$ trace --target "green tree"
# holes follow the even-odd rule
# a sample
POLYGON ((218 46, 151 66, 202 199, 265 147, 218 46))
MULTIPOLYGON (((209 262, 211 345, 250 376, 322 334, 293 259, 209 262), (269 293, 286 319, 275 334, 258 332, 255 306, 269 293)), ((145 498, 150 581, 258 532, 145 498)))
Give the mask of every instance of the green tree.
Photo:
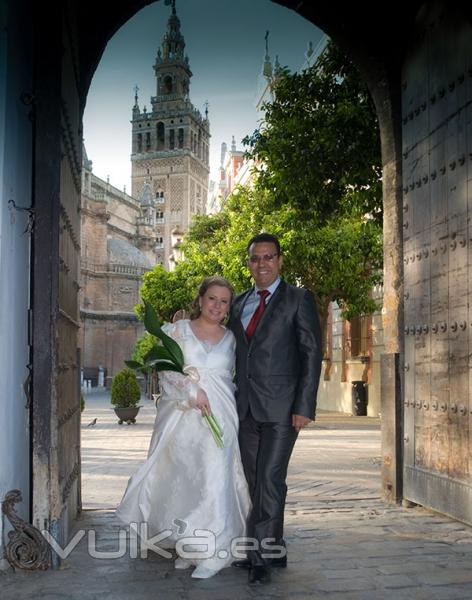
POLYGON ((221 258, 225 267, 223 274, 236 284, 239 290, 247 288, 249 283, 249 274, 246 264, 246 245, 251 236, 262 231, 272 232, 279 237, 284 257, 283 275, 290 283, 303 285, 314 292, 321 318, 326 318, 329 302, 337 301, 347 319, 357 314, 369 314, 377 308, 370 296, 372 286, 381 281, 382 253, 382 241, 381 228, 374 220, 353 214, 336 215, 320 224, 315 214, 299 207, 286 203, 273 210, 268 209, 269 201, 266 192, 242 189, 229 198, 225 209, 230 215, 230 225, 227 230, 227 238, 221 249, 221 258))
POLYGON ((146 356, 151 349, 155 344, 157 342, 156 338, 147 332, 146 332, 140 337, 139 337, 134 346, 131 357, 132 360, 138 362, 144 362, 146 356))
MULTIPOLYGON (((161 265, 156 265, 154 269, 144 274, 143 279, 143 284, 140 291, 142 298, 150 302, 155 309, 159 317, 163 321, 170 321, 175 312, 180 309, 187 309, 191 303, 193 296, 193 292, 192 285, 187 276, 189 271, 189 266, 183 263, 174 270, 170 272, 165 270, 161 265)), ((138 316, 142 317, 142 306, 138 305, 137 310, 138 316)))
POLYGON ((302 73, 281 72, 273 86, 274 100, 265 105, 265 118, 259 129, 246 139, 251 157, 256 161, 256 175, 254 195, 262 213, 261 221, 263 228, 279 234, 285 254, 284 272, 289 280, 300 283, 315 292, 321 315, 326 316, 329 302, 335 300, 341 307, 346 318, 375 310, 375 305, 370 296, 371 287, 382 280, 382 200, 380 139, 375 109, 366 85, 353 65, 334 44, 330 43, 316 64, 302 73))
POLYGON ((275 207, 289 204, 314 213, 320 223, 346 211, 352 215, 354 206, 361 216, 368 213, 381 224, 381 169, 380 140, 375 109, 366 85, 353 65, 331 41, 326 50, 313 67, 300 73, 281 72, 273 86, 274 100, 265 104, 264 120, 259 129, 246 138, 250 156, 256 160, 257 186, 270 192, 275 207))

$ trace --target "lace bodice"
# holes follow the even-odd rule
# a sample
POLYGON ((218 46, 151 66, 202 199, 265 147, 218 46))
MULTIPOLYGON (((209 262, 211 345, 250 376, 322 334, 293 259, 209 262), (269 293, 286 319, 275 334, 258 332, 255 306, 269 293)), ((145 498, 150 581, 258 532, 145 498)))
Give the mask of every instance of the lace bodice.
POLYGON ((190 321, 182 320, 172 324, 165 324, 163 328, 164 332, 178 342, 183 352, 185 360, 184 370, 189 374, 185 375, 171 371, 162 371, 159 375, 163 400, 170 399, 178 404, 180 408, 190 408, 196 399, 199 386, 207 392, 208 379, 223 378, 226 384, 233 388, 232 380, 234 371, 235 340, 231 331, 226 329, 220 341, 214 344, 204 342, 197 338, 191 328, 190 321))

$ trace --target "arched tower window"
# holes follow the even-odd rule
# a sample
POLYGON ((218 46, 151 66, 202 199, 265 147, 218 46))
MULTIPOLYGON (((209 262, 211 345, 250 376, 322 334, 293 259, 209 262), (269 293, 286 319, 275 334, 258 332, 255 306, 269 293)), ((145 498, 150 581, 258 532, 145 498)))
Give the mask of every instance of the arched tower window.
POLYGON ((138 133, 137 138, 137 152, 142 152, 143 146, 143 144, 142 133, 138 133))
POLYGON ((183 148, 184 140, 184 130, 183 128, 179 128, 178 133, 178 147, 179 149, 183 148))
POLYGON ((169 132, 169 147, 171 150, 175 148, 175 131, 174 129, 170 129, 169 132))
POLYGON ((171 76, 169 75, 167 75, 164 79, 164 93, 167 94, 171 94, 173 91, 173 81, 171 76))
POLYGON ((165 127, 163 122, 158 122, 157 127, 157 150, 160 150, 164 149, 165 141, 165 127))

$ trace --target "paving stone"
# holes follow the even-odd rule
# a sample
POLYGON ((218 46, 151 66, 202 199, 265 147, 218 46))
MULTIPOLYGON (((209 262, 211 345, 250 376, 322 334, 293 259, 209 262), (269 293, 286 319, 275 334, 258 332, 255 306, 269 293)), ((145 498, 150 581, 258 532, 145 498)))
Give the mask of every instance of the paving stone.
POLYGON ((406 575, 396 574, 394 575, 383 575, 377 576, 373 578, 377 586, 377 587, 386 589, 395 588, 403 588, 410 587, 418 583, 413 578, 406 575))
MULTIPOLYGON (((417 578, 420 583, 424 583, 431 586, 440 586, 452 584, 457 584, 470 583, 470 596, 472 599, 472 569, 465 570, 465 569, 455 569, 452 560, 449 565, 445 566, 441 569, 437 568, 433 571, 423 572, 417 573, 417 578)), ((470 564, 472 567, 472 562, 470 564)))
POLYGON ((377 574, 376 569, 359 568, 347 569, 328 569, 320 570, 320 572, 324 578, 329 579, 364 579, 377 574))
POLYGON ((353 591, 366 590, 372 590, 376 588, 374 581, 370 579, 329 579, 331 580, 320 581, 315 584, 313 589, 317 591, 334 592, 344 592, 348 593, 353 591))
POLYGON ((432 592, 432 597, 436 600, 471 600, 472 596, 472 588, 468 585, 454 584, 450 584, 447 586, 443 586, 431 588, 432 592))

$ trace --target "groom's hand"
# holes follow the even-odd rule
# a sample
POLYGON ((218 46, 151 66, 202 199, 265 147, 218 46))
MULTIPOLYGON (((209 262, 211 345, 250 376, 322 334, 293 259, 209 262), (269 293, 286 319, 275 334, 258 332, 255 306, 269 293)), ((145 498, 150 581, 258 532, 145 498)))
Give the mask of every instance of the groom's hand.
POLYGON ((303 428, 307 426, 311 421, 311 419, 301 415, 293 414, 292 417, 292 425, 296 430, 298 432, 303 428))

